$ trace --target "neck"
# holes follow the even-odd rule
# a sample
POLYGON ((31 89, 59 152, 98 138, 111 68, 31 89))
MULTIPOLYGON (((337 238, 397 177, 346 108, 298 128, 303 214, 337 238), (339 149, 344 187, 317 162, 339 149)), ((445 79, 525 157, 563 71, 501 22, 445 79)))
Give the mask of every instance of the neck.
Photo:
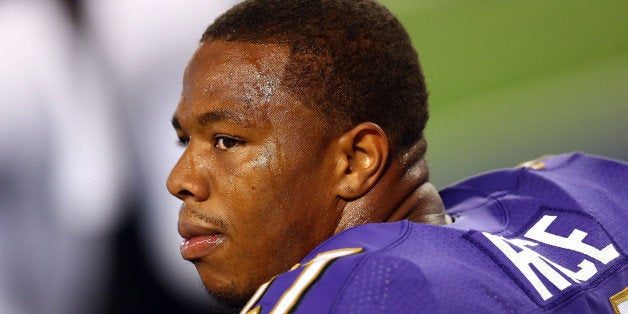
POLYGON ((415 155, 412 150, 404 156, 405 160, 400 164, 412 165, 399 172, 398 190, 403 192, 398 200, 397 205, 389 210, 389 216, 383 221, 390 222, 405 220, 409 220, 415 222, 439 225, 446 225, 450 220, 446 214, 444 205, 435 187, 428 181, 429 175, 429 170, 426 162, 424 158, 415 156, 420 152, 415 151, 415 155))
POLYGON ((392 222, 406 219, 414 222, 443 225, 452 222, 445 212, 445 207, 436 189, 428 180, 428 169, 426 161, 421 157, 405 155, 397 162, 392 162, 375 186, 365 195, 355 200, 349 201, 344 205, 342 218, 337 228, 336 232, 361 224, 377 222, 392 222))
POLYGON ((439 225, 444 225, 450 222, 450 219, 446 213, 443 203, 435 187, 429 182, 424 182, 408 195, 406 197, 402 202, 390 215, 385 221, 387 222, 391 222, 403 220, 409 220, 415 222, 439 225))

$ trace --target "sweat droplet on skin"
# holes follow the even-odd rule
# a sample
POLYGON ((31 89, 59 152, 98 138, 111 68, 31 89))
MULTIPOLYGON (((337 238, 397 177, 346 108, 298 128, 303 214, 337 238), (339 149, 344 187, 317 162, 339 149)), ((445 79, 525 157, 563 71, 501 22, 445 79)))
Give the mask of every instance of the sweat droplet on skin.
POLYGON ((266 153, 264 154, 259 156, 252 160, 251 164, 254 167, 258 167, 267 165, 270 159, 268 153, 266 153))
POLYGON ((266 143, 265 146, 265 151, 261 154, 255 157, 251 162, 251 166, 256 167, 268 167, 270 163, 271 159, 273 159, 276 154, 276 145, 273 143, 266 143))

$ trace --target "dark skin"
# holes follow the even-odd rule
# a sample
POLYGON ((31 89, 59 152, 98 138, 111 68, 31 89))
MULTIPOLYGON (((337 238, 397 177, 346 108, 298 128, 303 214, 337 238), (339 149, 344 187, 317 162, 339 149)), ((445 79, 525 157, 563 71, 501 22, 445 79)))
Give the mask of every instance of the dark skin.
POLYGON ((204 284, 213 295, 232 305, 242 306, 259 285, 288 270, 324 240, 345 229, 369 222, 399 221, 403 219, 436 224, 446 224, 444 208, 436 190, 427 180, 427 168, 418 145, 402 155, 391 154, 387 135, 378 125, 368 122, 360 123, 347 130, 336 130, 316 111, 303 104, 281 84, 285 67, 290 58, 289 47, 276 44, 258 44, 216 41, 204 42, 197 50, 186 70, 181 100, 174 114, 173 123, 185 150, 169 176, 167 184, 169 192, 183 201, 179 217, 179 232, 187 240, 182 247, 182 256, 194 263, 204 284))

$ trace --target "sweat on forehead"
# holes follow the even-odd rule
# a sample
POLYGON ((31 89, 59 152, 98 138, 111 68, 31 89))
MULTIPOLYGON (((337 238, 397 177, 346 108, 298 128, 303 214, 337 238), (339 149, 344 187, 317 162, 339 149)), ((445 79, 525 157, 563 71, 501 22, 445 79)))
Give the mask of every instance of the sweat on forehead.
MULTIPOLYGON (((287 47, 275 44, 256 44, 237 42, 214 41, 202 44, 197 50, 187 68, 185 76, 186 84, 192 84, 204 93, 212 94, 217 92, 228 93, 230 98, 241 101, 253 107, 263 105, 272 102, 272 97, 277 91, 282 82, 288 57, 287 47), (231 85, 227 88, 227 82, 238 82, 236 90, 231 85)), ((182 95, 186 97, 192 97, 195 95, 182 95)))

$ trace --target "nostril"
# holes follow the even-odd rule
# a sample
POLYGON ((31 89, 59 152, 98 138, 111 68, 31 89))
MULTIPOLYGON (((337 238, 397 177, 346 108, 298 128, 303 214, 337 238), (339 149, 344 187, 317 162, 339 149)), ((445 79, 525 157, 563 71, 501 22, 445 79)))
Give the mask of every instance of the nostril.
POLYGON ((193 196, 193 193, 189 192, 191 191, 186 190, 182 190, 178 192, 178 195, 181 197, 188 197, 193 196))

